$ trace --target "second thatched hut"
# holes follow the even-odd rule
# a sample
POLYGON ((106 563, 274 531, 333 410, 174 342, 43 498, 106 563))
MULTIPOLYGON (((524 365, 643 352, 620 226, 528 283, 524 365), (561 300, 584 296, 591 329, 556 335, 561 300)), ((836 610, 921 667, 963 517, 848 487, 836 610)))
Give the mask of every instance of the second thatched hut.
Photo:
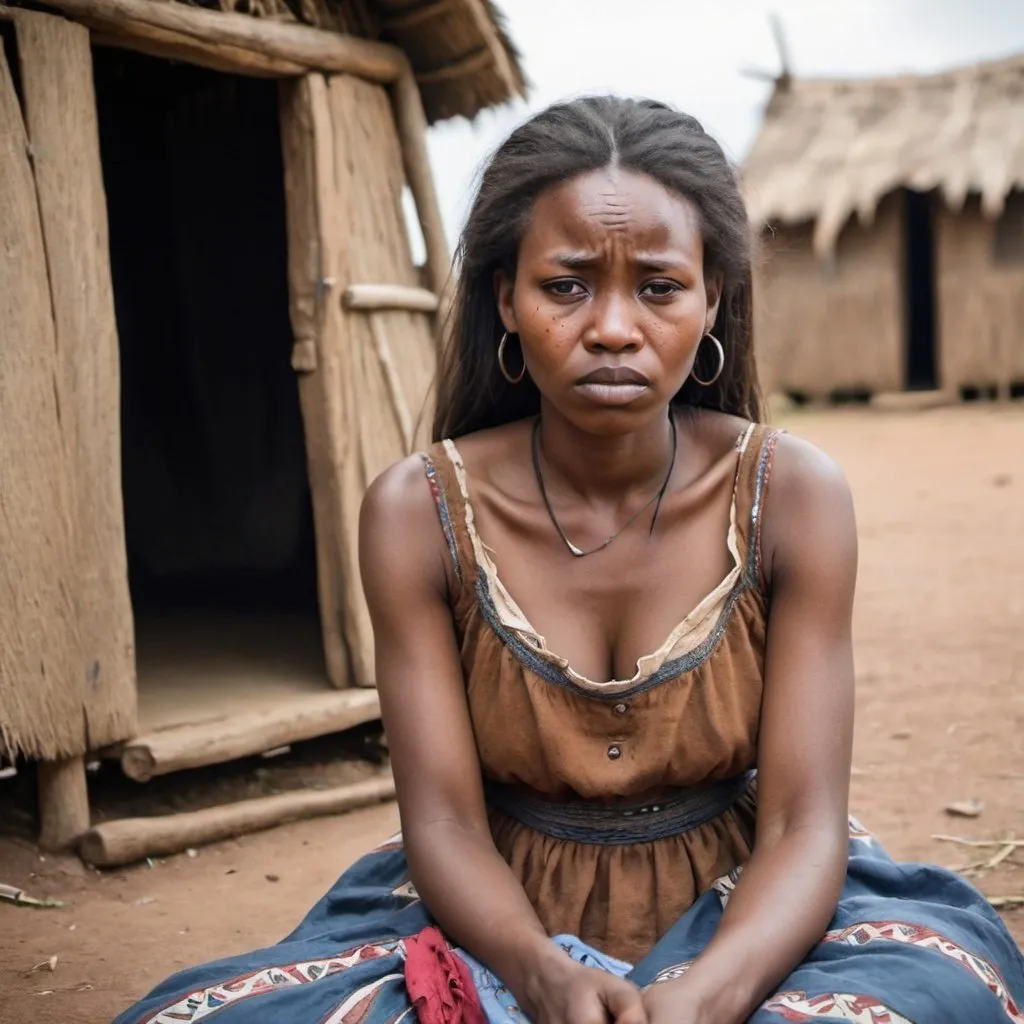
POLYGON ((777 80, 759 133, 743 167, 751 217, 763 234, 763 260, 757 275, 758 340, 763 380, 768 389, 815 398, 921 389, 1017 395, 1024 386, 1024 55, 931 75, 859 80, 811 80, 783 76, 777 80))

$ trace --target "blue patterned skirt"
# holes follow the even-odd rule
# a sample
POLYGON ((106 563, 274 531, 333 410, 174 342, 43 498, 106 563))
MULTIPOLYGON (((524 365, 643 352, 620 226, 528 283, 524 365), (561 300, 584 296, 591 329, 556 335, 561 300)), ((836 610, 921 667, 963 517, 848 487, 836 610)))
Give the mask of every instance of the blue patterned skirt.
MULTIPOLYGON (((860 1024, 1024 1024, 1024 958, 999 917, 975 888, 954 873, 930 865, 895 863, 870 835, 851 821, 847 882, 827 935, 750 1019, 750 1024, 844 1021, 860 1024)), ((116 1024, 372 1024, 414 1023, 416 1017, 404 984, 404 941, 433 923, 410 883, 400 835, 363 857, 344 874, 291 934, 274 946, 182 971, 164 982, 116 1019, 116 1024)), ((576 960, 628 977, 642 987, 680 976, 712 937, 740 872, 738 868, 698 899, 640 963, 631 966, 609 958, 571 936, 554 937, 576 960)), ((506 988, 475 959, 455 949, 471 968, 483 1009, 491 1024, 522 1024, 524 1017, 506 988)))

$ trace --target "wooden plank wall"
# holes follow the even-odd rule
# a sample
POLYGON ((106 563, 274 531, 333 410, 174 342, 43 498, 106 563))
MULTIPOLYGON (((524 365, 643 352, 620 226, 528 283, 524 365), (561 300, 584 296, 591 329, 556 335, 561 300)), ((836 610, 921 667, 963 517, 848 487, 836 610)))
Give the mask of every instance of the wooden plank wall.
POLYGON ((58 362, 42 228, 26 133, 8 62, 0 47, 0 232, 0 323, 4 335, 0 350, 0 562, 0 744, 7 753, 50 758, 81 753, 84 748, 84 725, 81 707, 80 646, 73 594, 68 582, 77 578, 70 526, 71 501, 64 471, 65 450, 58 404, 58 362))
POLYGON ((320 595, 329 665, 340 661, 335 623, 340 619, 349 671, 331 670, 333 684, 373 685, 373 635, 358 573, 358 513, 365 488, 385 467, 429 441, 431 387, 436 363, 436 346, 431 315, 420 312, 344 310, 341 300, 346 288, 355 284, 420 285, 419 273, 413 263, 401 205, 404 178, 401 149, 386 88, 347 75, 313 76, 282 86, 291 254, 292 319, 296 342, 293 361, 300 377, 317 536, 320 595), (406 438, 403 424, 413 423, 413 436, 406 438), (303 147, 314 154, 311 161, 303 157, 303 147))
POLYGON ((357 568, 344 535, 357 527, 346 519, 342 494, 344 469, 349 462, 350 427, 330 414, 346 392, 347 381, 342 352, 337 339, 338 317, 331 309, 332 290, 325 282, 338 276, 340 229, 336 227, 336 182, 326 83, 322 75, 314 74, 280 84, 281 118, 288 228, 290 309, 294 340, 292 364, 297 373, 304 425, 316 540, 318 593, 326 667, 331 684, 339 688, 351 685, 354 670, 345 634, 362 629, 351 601, 346 580, 357 568))
POLYGON ((18 10, 15 16, 26 116, 47 257, 57 344, 57 399, 72 503, 71 522, 76 567, 71 582, 81 648, 72 686, 78 685, 91 749, 126 739, 136 727, 136 698, 133 619, 128 584, 121 482, 119 354, 109 256, 107 209, 102 176, 89 30, 64 18, 18 10))

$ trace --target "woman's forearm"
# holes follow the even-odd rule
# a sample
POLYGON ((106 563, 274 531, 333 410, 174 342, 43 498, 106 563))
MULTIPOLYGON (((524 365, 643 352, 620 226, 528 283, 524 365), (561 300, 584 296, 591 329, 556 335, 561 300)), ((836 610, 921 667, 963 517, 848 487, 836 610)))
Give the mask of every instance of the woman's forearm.
POLYGON ((758 846, 744 870, 713 939, 687 973, 677 982, 679 995, 700 1009, 692 1018, 702 1024, 741 1024, 799 963, 826 932, 841 893, 847 862, 847 837, 817 827, 791 829, 773 842, 758 846))
POLYGON ((467 830, 453 821, 441 820, 407 830, 404 837, 413 883, 436 921, 450 938, 491 969, 512 991, 520 1001, 529 1001, 528 987, 531 976, 551 960, 561 955, 549 938, 518 880, 496 849, 489 834, 467 830))

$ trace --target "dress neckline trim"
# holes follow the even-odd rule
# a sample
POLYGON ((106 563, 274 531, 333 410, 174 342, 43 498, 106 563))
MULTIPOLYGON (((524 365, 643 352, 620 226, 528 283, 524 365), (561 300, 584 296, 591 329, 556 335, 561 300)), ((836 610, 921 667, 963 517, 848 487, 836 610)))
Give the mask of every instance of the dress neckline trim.
POLYGON ((705 646, 712 636, 720 635, 722 622, 731 611, 737 591, 745 582, 744 567, 739 551, 737 520, 738 494, 742 466, 756 424, 750 423, 737 439, 734 449, 737 453, 726 543, 733 564, 723 579, 673 628, 660 646, 652 653, 637 658, 635 675, 625 680, 594 681, 574 670, 568 660, 549 649, 544 635, 535 628, 503 583, 491 551, 477 533, 473 504, 469 491, 467 475, 460 451, 452 440, 446 438, 442 444, 456 477, 462 499, 466 531, 470 540, 479 577, 478 591, 489 607, 489 618, 496 617, 500 625, 499 636, 509 634, 527 647, 532 655, 558 670, 576 687, 604 696, 617 695, 647 682, 667 665, 705 646))

